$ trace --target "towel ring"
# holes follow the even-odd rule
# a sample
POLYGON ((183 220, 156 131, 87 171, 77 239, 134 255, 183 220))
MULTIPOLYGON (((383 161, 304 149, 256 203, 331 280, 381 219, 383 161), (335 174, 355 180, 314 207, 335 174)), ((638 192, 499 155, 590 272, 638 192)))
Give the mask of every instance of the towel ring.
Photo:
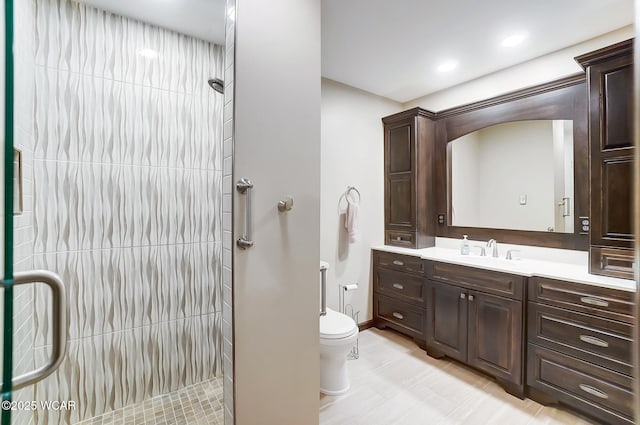
POLYGON ((353 192, 355 192, 357 195, 357 200, 355 199, 353 199, 354 202, 358 202, 359 204, 361 197, 361 195, 359 191, 356 187, 352 186, 348 186, 348 187, 345 193, 345 197, 347 200, 348 202, 348 196, 353 192))
POLYGON ((341 195, 338 201, 338 214, 340 214, 344 212, 342 207, 341 206, 342 200, 344 199, 348 204, 349 202, 349 195, 353 190, 357 195, 357 199, 354 199, 352 194, 352 199, 351 197, 352 202, 356 202, 359 203, 361 198, 361 195, 359 191, 356 187, 352 186, 348 186, 346 191, 341 195))

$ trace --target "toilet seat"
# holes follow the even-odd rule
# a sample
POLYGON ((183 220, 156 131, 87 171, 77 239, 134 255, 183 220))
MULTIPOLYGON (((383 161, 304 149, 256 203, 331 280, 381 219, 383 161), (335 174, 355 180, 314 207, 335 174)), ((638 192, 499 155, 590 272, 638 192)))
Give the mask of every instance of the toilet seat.
POLYGON ((327 314, 323 316, 320 316, 319 324, 320 330, 320 339, 338 339, 347 338, 358 332, 358 328, 354 320, 348 316, 327 308, 327 314))

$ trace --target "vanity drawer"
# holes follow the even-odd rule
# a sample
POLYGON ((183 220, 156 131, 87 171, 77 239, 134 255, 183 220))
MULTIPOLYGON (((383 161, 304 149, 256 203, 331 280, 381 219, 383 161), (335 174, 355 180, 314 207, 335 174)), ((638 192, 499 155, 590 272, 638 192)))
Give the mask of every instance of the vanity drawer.
POLYGON ((528 284, 529 300, 592 314, 633 324, 633 299, 634 293, 626 291, 581 284, 537 277, 531 277, 528 284))
POLYGON ((543 348, 528 344, 528 386, 541 390, 562 402, 579 410, 612 424, 632 424, 633 406, 632 379, 628 377, 592 364, 543 348))
POLYGON ((603 247, 591 246, 589 254, 590 262, 590 273, 626 279, 634 279, 635 259, 635 253, 633 249, 613 247, 603 247))
POLYGON ((391 298, 379 294, 375 296, 374 311, 374 316, 378 319, 382 319, 389 326, 419 339, 424 339, 425 315, 425 309, 391 298))
POLYGON ((394 231, 388 230, 384 233, 386 233, 385 244, 390 245, 411 248, 416 248, 416 233, 399 231, 394 231))
POLYGON ((419 307, 425 307, 426 303, 425 299, 424 278, 419 277, 396 271, 377 268, 374 275, 374 290, 378 293, 400 300, 419 307))
POLYGON ((523 299, 524 286, 525 278, 521 276, 491 271, 473 267, 463 266, 441 262, 428 262, 425 268, 427 275, 433 280, 457 285, 487 293, 493 294, 519 300, 523 299))
POLYGON ((631 375, 632 325, 620 322, 549 306, 529 302, 528 321, 529 342, 556 350, 581 359, 593 362, 624 374, 631 375))
POLYGON ((420 257, 393 253, 381 251, 374 251, 374 267, 384 267, 405 272, 423 274, 424 270, 423 261, 420 257))

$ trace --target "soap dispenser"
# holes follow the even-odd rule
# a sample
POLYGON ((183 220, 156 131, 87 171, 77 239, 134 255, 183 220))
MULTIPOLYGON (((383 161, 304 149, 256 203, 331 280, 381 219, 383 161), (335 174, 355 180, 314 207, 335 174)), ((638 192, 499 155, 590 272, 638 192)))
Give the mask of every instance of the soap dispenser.
POLYGON ((470 253, 470 247, 468 239, 468 235, 463 235, 463 238, 460 251, 461 255, 469 255, 470 253))

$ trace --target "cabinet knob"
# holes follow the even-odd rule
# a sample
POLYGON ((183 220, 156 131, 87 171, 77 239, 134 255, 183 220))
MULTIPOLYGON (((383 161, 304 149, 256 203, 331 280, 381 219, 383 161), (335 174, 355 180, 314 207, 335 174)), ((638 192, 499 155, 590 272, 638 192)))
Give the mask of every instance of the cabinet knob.
POLYGON ((470 301, 474 301, 474 296, 470 294, 468 297, 469 302, 470 301))
POLYGON ((394 283, 392 286, 397 289, 402 290, 404 289, 404 286, 402 284, 398 283, 394 283))
POLYGON ((460 296, 461 299, 466 299, 466 295, 465 293, 461 293, 460 296))

